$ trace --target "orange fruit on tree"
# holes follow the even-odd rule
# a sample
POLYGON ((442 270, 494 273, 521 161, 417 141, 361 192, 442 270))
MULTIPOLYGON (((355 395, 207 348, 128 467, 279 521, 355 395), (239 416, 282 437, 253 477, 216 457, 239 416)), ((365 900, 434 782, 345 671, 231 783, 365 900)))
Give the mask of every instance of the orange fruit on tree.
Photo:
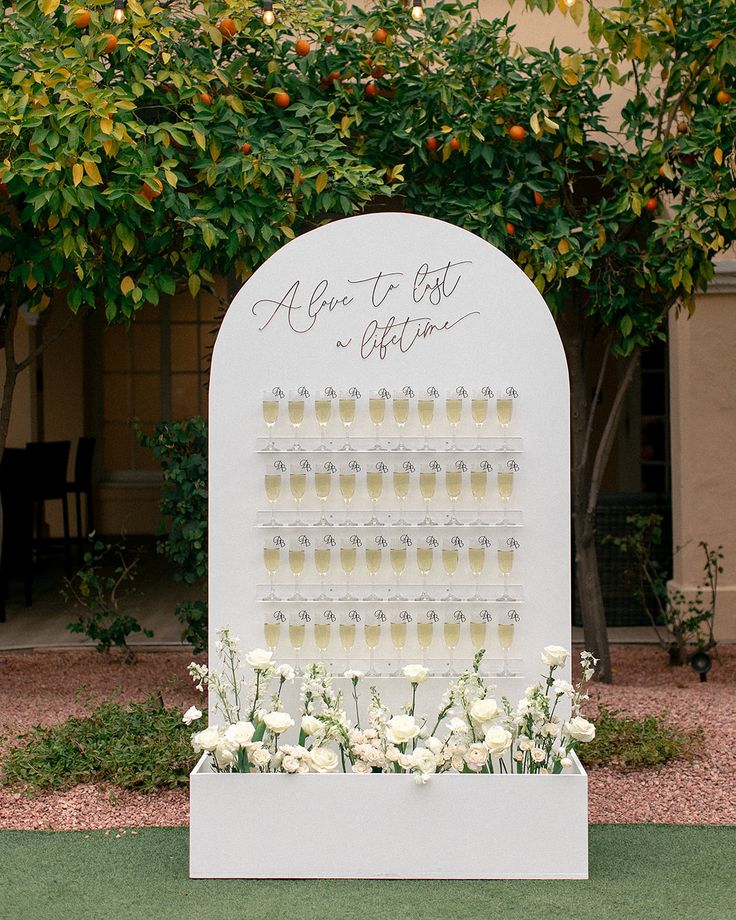
POLYGON ((223 37, 228 38, 232 38, 237 34, 238 30, 236 23, 231 17, 224 17, 218 24, 218 28, 223 37))
POLYGON ((163 183, 157 178, 144 180, 139 193, 150 202, 161 195, 163 188, 163 183))
POLYGON ((656 211, 658 207, 658 201, 655 197, 650 197, 645 204, 645 209, 651 213, 656 211))
POLYGON ((213 98, 208 92, 202 92, 199 94, 199 98, 202 103, 206 105, 212 105, 213 98))
POLYGON ((334 36, 330 33, 328 33, 324 35, 324 39, 323 39, 325 43, 332 43, 334 40, 334 36))
POLYGON ((437 152, 438 145, 438 141, 436 137, 431 136, 426 139, 425 145, 427 150, 431 153, 437 152))
POLYGON ((112 53, 117 49, 118 45, 118 41, 117 37, 113 34, 110 33, 102 36, 107 40, 103 48, 103 53, 112 53))
POLYGON ((89 25, 91 18, 89 11, 85 9, 81 9, 75 13, 73 21, 75 26, 80 29, 84 29, 89 25))
POLYGON ((511 139, 518 142, 523 141, 527 133, 525 128, 520 125, 516 124, 511 126, 508 130, 508 134, 511 139))
POLYGON ((251 153, 251 145, 247 142, 245 142, 241 145, 240 149, 243 154, 247 155, 251 153))
POLYGON ((541 193, 537 191, 534 191, 534 197, 535 205, 539 207, 544 203, 544 199, 541 193))
POLYGON ((364 91, 367 98, 374 98, 378 94, 378 90, 374 82, 370 82, 366 84, 364 91))
POLYGON ((506 225, 506 231, 508 235, 513 236, 515 235, 516 231, 515 225, 511 222, 507 222, 506 225))
POLYGON ((456 137, 452 137, 449 142, 450 148, 454 151, 458 151, 460 148, 460 141, 456 137))
POLYGON ((382 77, 386 74, 386 67, 382 64, 376 64, 371 71, 371 76, 376 79, 380 79, 382 77))
POLYGON ((274 103, 280 108, 284 109, 288 107, 291 101, 289 95, 285 92, 281 91, 274 94, 273 99, 274 103))
POLYGON ((718 103, 724 105, 730 102, 732 97, 728 91, 722 89, 716 94, 716 99, 718 103))
POLYGON ((301 57, 305 57, 309 54, 311 50, 311 45, 305 38, 301 38, 296 41, 295 46, 295 50, 297 54, 301 57))
POLYGON ((677 121, 677 132, 682 135, 687 134, 688 132, 688 124, 684 121, 677 121))
POLYGON ((374 41, 381 44, 385 43, 388 37, 388 31, 382 28, 379 28, 374 32, 373 37, 374 41))

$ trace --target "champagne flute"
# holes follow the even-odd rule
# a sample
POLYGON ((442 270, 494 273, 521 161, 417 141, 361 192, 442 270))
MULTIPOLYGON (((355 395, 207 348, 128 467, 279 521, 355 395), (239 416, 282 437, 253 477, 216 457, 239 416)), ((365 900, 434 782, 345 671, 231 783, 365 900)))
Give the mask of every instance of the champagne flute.
POLYGON ((262 404, 262 408, 264 421, 267 427, 268 438, 268 442, 265 450, 272 451, 277 448, 273 439, 273 429, 278 419, 280 406, 279 401, 284 395, 282 390, 278 386, 272 389, 263 391, 262 404))
POLYGON ((477 651, 486 646, 486 640, 487 624, 492 621, 492 617, 487 610, 482 610, 478 615, 478 619, 471 620, 470 625, 470 637, 473 648, 477 651))
POLYGON ((473 523, 477 525, 483 525, 483 520, 481 514, 482 504, 486 496, 487 490, 488 469, 493 469, 488 461, 483 461, 478 470, 471 470, 470 475, 470 483, 472 496, 477 503, 477 516, 473 523))
POLYGON ((506 442, 508 430, 512 418, 513 406, 513 398, 517 395, 515 390, 511 387, 508 387, 503 395, 497 396, 496 401, 496 409, 498 421, 502 429, 504 442, 500 450, 508 450, 506 442))
POLYGON ((475 450, 482 450, 483 446, 481 442, 482 431, 487 418, 489 398, 493 398, 493 393, 488 386, 475 393, 471 401, 471 413, 472 419, 475 425, 477 441, 475 450))
POLYGON ((321 504, 320 506, 321 516, 315 526, 324 526, 330 523, 325 514, 326 504, 328 498, 331 490, 332 478, 332 473, 337 471, 333 461, 327 461, 324 465, 322 469, 315 470, 314 479, 315 493, 321 504))
POLYGON ((365 550, 365 562, 367 570, 370 576, 370 585, 371 593, 367 595, 364 599, 373 601, 382 599, 376 592, 376 576, 381 567, 382 561, 382 550, 387 541, 381 536, 377 536, 374 544, 366 545, 365 550))
POLYGON ((446 414, 447 420, 451 428, 452 438, 451 451, 458 450, 456 440, 457 429, 461 421, 463 400, 467 393, 463 387, 459 387, 454 390, 447 393, 445 403, 446 414))
POLYGON ((298 464, 294 464, 290 465, 289 484, 291 494, 296 504, 297 512, 296 519, 292 524, 297 526, 302 524, 301 515, 301 503, 305 494, 306 488, 306 476, 311 467, 308 461, 305 460, 298 464))
POLYGON ((437 391, 433 388, 428 388, 428 396, 419 398, 417 402, 417 409, 419 421, 424 433, 424 443, 422 449, 426 451, 431 449, 428 438, 434 415, 435 397, 437 391))
POLYGON ((364 638, 366 645, 369 650, 369 667, 365 676, 377 676, 377 672, 374 665, 374 655, 376 647, 379 645, 381 636, 381 628, 386 619, 385 613, 381 610, 376 610, 373 615, 373 619, 367 619, 364 625, 364 638))
POLYGON ((294 601, 305 600, 299 590, 299 579, 303 572, 305 563, 305 551, 310 542, 303 536, 289 546, 288 557, 289 567, 294 579, 294 594, 288 599, 294 601))
POLYGON ((323 395, 315 397, 314 405, 315 409, 315 416, 320 429, 320 442, 317 450, 324 452, 327 448, 325 441, 326 430, 332 413, 332 397, 336 394, 332 388, 326 388, 323 395))
POLYGON ((374 470, 367 470, 366 475, 366 486, 369 497, 372 503, 372 515, 366 524, 375 526, 383 524, 376 514, 379 499, 381 497, 383 486, 383 474, 389 470, 383 461, 379 461, 374 470))
POLYGON ((315 622, 314 627, 314 638, 315 644, 320 653, 320 659, 323 665, 325 664, 325 653, 329 646, 332 632, 332 625, 336 619, 334 613, 330 610, 325 610, 322 615, 322 619, 315 622))
POLYGON ((444 541, 442 552, 442 562, 445 573, 448 578, 447 594, 445 596, 444 600, 449 601, 455 601, 460 599, 452 593, 452 580, 457 570, 459 562, 459 548, 464 545, 460 537, 455 536, 449 540, 444 541))
POLYGON ((325 577, 329 571, 331 562, 331 554, 332 548, 335 544, 334 538, 329 534, 325 535, 323 545, 315 545, 314 552, 314 562, 315 568, 320 577, 320 593, 316 599, 321 600, 329 599, 325 591, 325 577))
POLYGON ((406 387, 402 390, 394 393, 392 402, 393 414, 394 420, 398 428, 399 436, 397 444, 394 450, 405 450, 406 448, 403 442, 403 431, 409 416, 409 399, 414 395, 411 387, 406 387))
POLYGON ((498 625, 498 636, 500 645, 503 652, 503 668, 498 676, 506 677, 513 676, 509 669, 508 662, 508 654, 513 644, 515 627, 514 618, 519 618, 515 611, 509 611, 510 622, 500 622, 498 625))
POLYGON ((432 645, 434 623, 439 621, 439 617, 434 610, 428 610, 425 615, 425 619, 419 619, 417 622, 417 640, 419 645, 422 650, 422 665, 426 667, 426 663, 427 649, 432 645))
POLYGON ((265 492, 271 508, 271 516, 270 525, 274 527, 277 523, 275 515, 275 506, 280 496, 281 490, 281 472, 265 473, 265 492))
POLYGON ((286 621, 286 617, 281 610, 277 610, 269 614, 264 621, 264 638, 267 646, 272 653, 275 654, 280 638, 282 623, 286 621))
POLYGON ((311 615, 303 609, 290 615, 288 631, 290 644, 295 654, 294 665, 295 674, 300 677, 303 673, 300 664, 300 653, 304 645, 306 630, 306 625, 311 622, 311 615))
POLYGON ((340 562, 342 570, 345 576, 345 592, 339 600, 348 601, 357 599, 350 592, 350 577, 355 568, 357 559, 357 548, 363 544, 357 535, 353 535, 348 542, 343 541, 340 550, 340 562))
POLYGON ((424 600, 431 600, 434 598, 427 592, 427 576, 431 570, 433 563, 434 547, 439 543, 433 536, 427 536, 425 544, 418 545, 416 551, 416 558, 417 566, 423 578, 422 593, 414 599, 421 601, 424 600))
POLYGON ((518 466, 514 460, 507 461, 507 469, 497 471, 497 490, 503 504, 502 520, 498 523, 508 525, 513 522, 508 518, 508 508, 513 491, 514 481, 514 471, 518 470, 518 466))
POLYGON ((352 460, 346 468, 341 469, 339 476, 339 488, 345 507, 345 518, 343 522, 343 526, 355 526, 355 523, 349 517, 349 507, 355 493, 356 481, 356 473, 362 469, 356 460, 352 460))
POLYGON ((437 472, 441 472, 441 468, 438 462, 434 460, 425 468, 420 471, 419 482, 420 494, 425 503, 425 517, 420 523, 423 525, 435 525, 438 523, 430 516, 430 505, 436 490, 436 482, 437 472))
POLYGON ((458 460, 455 464, 455 469, 445 471, 445 481, 447 494, 451 504, 450 515, 445 524, 457 526, 461 524, 456 515, 456 504, 462 490, 463 473, 468 469, 464 461, 458 460))
POLYGON ((279 568, 281 560, 281 548, 286 545, 284 541, 279 535, 270 542, 266 543, 263 550, 264 564, 269 575, 270 583, 270 593, 264 597, 263 600, 277 600, 278 597, 275 591, 274 581, 274 577, 279 568))
POLYGON ((412 622, 412 616, 406 609, 392 614, 390 625, 390 635, 393 648, 397 654, 397 667, 393 676, 402 676, 402 658, 407 639, 408 628, 408 624, 412 622))
POLYGON ((354 421, 356 412, 356 399, 360 397, 360 392, 354 387, 347 391, 341 392, 339 399, 339 415, 344 427, 345 437, 345 443, 341 450, 346 451, 354 451, 350 441, 350 430, 351 426, 354 421))
POLYGON ((398 525, 406 525, 404 514, 406 499, 409 493, 410 481, 410 473, 414 472, 414 467, 411 461, 406 460, 401 466, 394 467, 393 474, 393 485, 394 493, 399 503, 399 516, 394 523, 398 525))
POLYGON ((461 632, 461 627, 466 618, 462 610, 456 610, 452 613, 446 612, 443 625, 443 636, 445 645, 450 653, 450 658, 448 668, 444 676, 455 676, 454 656, 455 650, 460 642, 461 632))
POLYGON ((350 654, 355 644, 356 638, 356 628, 360 624, 362 619, 358 611, 353 609, 342 616, 339 626, 339 635, 340 643, 345 655, 347 669, 350 669, 350 654))
POLYGON ((369 397, 369 413, 370 421, 374 426, 376 442, 370 450, 379 450, 383 449, 380 439, 380 429, 384 422, 386 409, 386 400, 390 398, 390 394, 384 388, 371 393, 369 397))
POLYGON ((489 545, 487 538, 479 537, 479 546, 470 546, 468 550, 468 561, 471 572, 475 579, 475 593, 469 600, 483 600, 479 590, 479 579, 482 573, 485 564, 486 546, 489 545))
POLYGON ((299 429, 304 420, 305 400, 305 396, 309 395, 307 389, 303 387, 296 391, 292 391, 289 396, 288 405, 288 416, 293 429, 294 440, 291 449, 293 451, 303 450, 297 440, 299 429))
POLYGON ((503 577, 504 586, 503 593, 496 599, 499 601, 510 601, 515 599, 509 592, 509 587, 508 580, 513 568, 514 556, 514 550, 518 547, 518 543, 513 538, 509 538, 506 545, 497 549, 497 556, 498 568, 503 577))
POLYGON ((407 546, 410 545, 410 538, 405 533, 399 541, 391 546, 389 551, 389 555, 391 567, 396 577, 396 591, 394 596, 394 600, 402 601, 407 599, 401 595, 401 578, 406 568, 407 554, 407 546))

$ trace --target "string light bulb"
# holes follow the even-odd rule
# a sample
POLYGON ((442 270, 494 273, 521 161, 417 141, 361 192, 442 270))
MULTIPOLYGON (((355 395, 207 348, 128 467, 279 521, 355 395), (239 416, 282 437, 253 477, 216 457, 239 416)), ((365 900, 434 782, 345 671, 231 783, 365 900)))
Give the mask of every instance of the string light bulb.
POLYGON ((125 20, 125 0, 115 0, 114 5, 114 11, 113 18, 114 22, 118 24, 122 24, 125 20))
POLYGON ((577 0, 565 0, 565 4, 568 9, 571 9, 576 4, 577 0))
POLYGON ((424 18, 424 9, 422 4, 422 0, 413 0, 412 5, 411 13, 412 19, 416 22, 421 22, 424 18))
POLYGON ((275 21, 275 15, 273 11, 273 0, 263 0, 263 7, 262 20, 265 26, 269 26, 273 25, 275 21))

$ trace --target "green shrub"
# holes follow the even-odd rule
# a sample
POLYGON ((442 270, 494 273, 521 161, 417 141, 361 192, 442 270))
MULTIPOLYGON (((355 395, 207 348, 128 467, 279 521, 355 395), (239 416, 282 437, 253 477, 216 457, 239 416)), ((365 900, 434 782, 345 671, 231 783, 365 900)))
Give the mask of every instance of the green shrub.
MULTIPOLYGON (((152 450, 153 456, 161 465, 164 478, 164 492, 160 507, 161 519, 158 532, 163 538, 159 544, 160 551, 177 566, 176 580, 191 585, 201 585, 203 594, 207 576, 207 442, 208 432, 206 420, 199 417, 183 421, 161 423, 156 427, 153 435, 147 435, 138 429, 137 436, 141 445, 152 450)), ((184 627, 183 640, 192 644, 197 652, 207 648, 207 605, 204 599, 189 601, 176 608, 176 615, 184 627)))
POLYGON ((186 785, 194 760, 190 743, 191 729, 182 723, 180 710, 164 707, 159 696, 125 706, 113 701, 104 701, 85 717, 73 717, 52 728, 36 727, 19 738, 23 742, 7 754, 2 763, 2 783, 8 785, 21 784, 31 791, 67 789, 80 783, 109 783, 122 788, 147 792, 186 785))
POLYGON ((658 767, 677 759, 692 757, 702 745, 703 739, 702 729, 698 728, 692 731, 682 729, 668 722, 665 715, 650 715, 640 718, 622 716, 620 712, 601 704, 595 719, 596 736, 593 742, 581 746, 577 753, 586 767, 596 767, 609 766, 627 769, 658 767))

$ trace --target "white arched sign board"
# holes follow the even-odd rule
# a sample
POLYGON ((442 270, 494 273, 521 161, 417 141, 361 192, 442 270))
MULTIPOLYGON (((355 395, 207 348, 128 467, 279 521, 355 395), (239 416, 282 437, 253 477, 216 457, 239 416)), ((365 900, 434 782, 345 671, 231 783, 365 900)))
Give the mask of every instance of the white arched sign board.
MULTIPOLYGON (((516 680, 498 680, 510 698, 540 674, 539 651, 545 644, 570 644, 569 396, 566 363, 557 330, 543 298, 523 272, 501 252, 474 235, 441 221, 406 214, 378 214, 337 221, 294 240, 270 258, 242 288, 225 316, 214 353, 210 389, 210 495, 209 612, 212 637, 219 626, 231 626, 246 647, 264 646, 263 621, 279 610, 288 622, 298 609, 308 611, 312 626, 329 610, 341 622, 348 608, 357 610, 363 624, 381 610, 388 620, 405 608, 415 625, 432 609, 439 620, 426 660, 444 672, 449 654, 442 640, 442 620, 459 610, 465 623, 456 656, 458 666, 473 656, 468 624, 486 610, 487 671, 493 675, 503 670, 497 627, 514 610, 518 618, 509 655, 516 680), (391 395, 407 387, 414 393, 403 442, 420 448, 424 443, 415 403, 431 387, 439 394, 428 439, 434 450, 364 451, 376 441, 368 413, 369 394, 383 387, 391 395), (357 489, 348 516, 360 526, 347 528, 336 475, 325 508, 329 526, 314 527, 320 516, 319 502, 313 495, 313 473, 329 462, 342 471, 351 459, 358 462, 357 489), (354 387, 361 393, 350 435, 355 451, 347 452, 335 398, 326 436, 327 451, 321 451, 313 401, 328 386, 338 394, 354 387), (486 386, 496 394, 512 387, 517 394, 508 430, 500 430, 493 398, 478 440, 471 414, 471 397, 486 386), (451 451, 444 396, 459 386, 466 390, 456 444, 487 449, 451 451), (443 474, 459 462, 466 465, 456 527, 443 524, 450 512, 443 474), (361 553, 378 535, 388 541, 378 579, 384 590, 370 591, 361 553), (426 528, 417 476, 435 458, 441 467, 429 515, 440 524, 426 528), (275 601, 263 602, 269 591, 262 550, 275 535, 284 540, 275 601), (262 411, 262 393, 277 387, 284 394, 273 435, 280 451, 269 453, 262 411), (372 517, 363 476, 380 461, 388 468, 377 510, 381 526, 364 526, 372 517), (300 594, 310 601, 287 601, 294 593, 287 548, 301 537, 309 540, 300 594), (390 470, 408 461, 414 468, 402 526, 391 523, 399 516, 390 470), (389 547, 406 534, 411 545, 399 594, 409 602, 392 601, 396 590, 388 555, 389 547), (303 527, 287 527, 298 517, 289 489, 289 470, 305 460, 311 468, 300 515, 303 527), (352 578, 356 591, 345 592, 338 547, 355 534, 363 543, 352 578), (459 566, 450 593, 460 601, 445 601, 448 580, 441 562, 441 547, 454 536, 460 537, 459 566), (309 392, 297 438, 304 451, 290 451, 294 438, 287 412, 289 393, 303 387, 309 392), (427 592, 422 591, 414 553, 430 534, 438 540, 427 592), (508 603, 495 600, 505 594, 495 552, 511 539, 517 542, 508 603), (336 540, 325 587, 312 567, 314 549, 327 536, 336 540), (479 525, 469 479, 484 460, 491 465, 479 525), (264 474, 284 466, 274 529, 264 490, 264 474), (518 465, 506 515, 501 510, 496 474, 510 463, 518 465), (483 536, 489 543, 478 593, 466 553, 483 536), (338 600, 348 592, 359 599, 352 603, 338 600), (425 592, 432 598, 424 604, 413 600, 425 592)), ((397 661, 387 628, 375 653, 383 673, 394 671, 397 661)), ((379 443, 394 447, 397 434, 389 398, 379 443)), ((335 629, 325 656, 338 672, 346 665, 335 629)), ((411 625, 402 660, 418 660, 422 653, 411 625)), ((277 651, 279 661, 293 657, 284 628, 277 651)), ((319 655, 308 630, 301 660, 319 655)), ((367 653, 357 640, 350 663, 364 665, 367 653)))

